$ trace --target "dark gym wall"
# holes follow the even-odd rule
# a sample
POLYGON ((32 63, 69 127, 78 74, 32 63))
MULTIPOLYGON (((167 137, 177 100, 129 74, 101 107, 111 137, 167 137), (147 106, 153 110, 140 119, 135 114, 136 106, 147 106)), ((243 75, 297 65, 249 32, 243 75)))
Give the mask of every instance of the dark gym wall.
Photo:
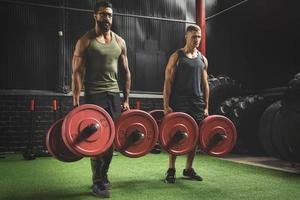
POLYGON ((223 74, 227 74, 243 82, 250 88, 269 88, 273 87, 286 86, 287 82, 293 77, 293 75, 300 71, 300 61, 298 53, 300 50, 300 24, 299 1, 295 0, 284 1, 280 0, 250 0, 246 1, 238 0, 206 0, 207 42, 207 55, 210 64, 209 71, 213 75, 223 74), (224 10, 238 4, 240 5, 226 11, 224 10))
MULTIPOLYGON (((4 90, 11 89, 44 90, 67 93, 70 91, 71 81, 71 60, 76 41, 82 35, 93 27, 92 12, 95 0, 64 0, 48 1, 26 0, 22 1, 8 0, 0 1, 0 15, 2 24, 6 24, 5 31, 0 32, 1 43, 9 49, 1 54, 1 73, 0 77, 1 83, 0 89, 4 90)), ((195 8, 196 0, 145 0, 141 1, 131 0, 111 0, 115 12, 112 29, 124 38, 127 44, 129 65, 132 73, 132 91, 162 92, 165 65, 171 53, 182 46, 184 42, 184 32, 187 23, 195 23, 196 14, 195 8)))
MULTIPOLYGON (((206 0, 207 32, 207 55, 210 64, 209 73, 214 75, 227 74, 243 82, 250 88, 265 88, 283 86, 296 72, 300 71, 298 55, 300 42, 299 35, 300 15, 297 9, 299 5, 297 0, 282 1, 274 0, 206 0)), ((50 90, 66 93, 70 91, 71 77, 71 59, 76 39, 93 26, 91 11, 96 0, 81 1, 77 0, 51 0, 46 1, 30 0, 19 1, 9 0, 0 0, 0 20, 4 31, 0 32, 1 43, 4 48, 0 55, 0 89, 50 90), (58 35, 61 30, 62 36, 58 35)), ((132 72, 133 84, 132 89, 138 91, 161 92, 164 68, 170 53, 183 45, 183 32, 187 22, 195 22, 195 8, 196 0, 144 0, 140 1, 132 0, 111 0, 116 12, 113 29, 127 41, 130 68, 132 72)))
MULTIPOLYGON (((57 9, 51 9, 43 7, 36 7, 24 6, 3 2, 0 1, 0 21, 1 25, 0 40, 2 50, 0 56, 0 89, 38 89, 42 90, 49 89, 53 90, 56 89, 58 69, 58 49, 57 34, 58 18, 59 14, 57 9)), ((52 4, 58 4, 58 1, 51 1, 52 4)), ((50 3, 50 1, 43 1, 43 3, 50 3)))

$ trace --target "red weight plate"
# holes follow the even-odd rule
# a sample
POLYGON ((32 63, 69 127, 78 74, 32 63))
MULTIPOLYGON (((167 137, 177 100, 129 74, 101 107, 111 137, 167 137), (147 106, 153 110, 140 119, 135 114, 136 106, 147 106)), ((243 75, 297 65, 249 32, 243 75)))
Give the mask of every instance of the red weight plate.
POLYGON ((195 148, 198 138, 198 126, 194 119, 189 115, 185 113, 181 112, 173 112, 164 116, 162 120, 159 128, 160 132, 160 143, 163 148, 169 153, 175 155, 182 155, 186 154, 190 152, 195 148), (186 136, 181 138, 181 140, 176 139, 175 135, 180 132, 186 134, 186 136))
POLYGON ((134 158, 140 157, 146 155, 153 148, 156 143, 158 139, 159 132, 158 127, 155 120, 151 115, 144 111, 132 109, 128 111, 123 112, 115 123, 116 133, 115 141, 114 142, 115 146, 123 155, 134 158))
POLYGON ((69 149, 69 150, 78 155, 87 156, 95 156, 99 155, 103 153, 112 145, 115 135, 115 129, 113 121, 109 114, 102 108, 96 105, 88 104, 84 104, 77 107, 72 110, 65 118, 63 122, 62 129, 62 137, 64 142, 69 149))
POLYGON ((46 136, 46 145, 48 150, 52 156, 61 161, 66 162, 70 162, 77 161, 83 158, 82 156, 79 156, 71 152, 65 145, 61 136, 61 129, 63 121, 63 119, 60 119, 53 124, 48 131, 47 135, 46 136))
POLYGON ((158 110, 153 110, 148 113, 156 120, 156 121, 158 125, 158 127, 160 126, 162 119, 164 116, 164 110, 160 110, 156 109, 158 110))
POLYGON ((210 155, 220 157, 225 155, 231 151, 234 146, 236 142, 237 136, 236 129, 233 123, 227 118, 223 116, 219 115, 213 115, 206 117, 199 125, 199 134, 200 146, 203 151, 208 153, 210 155))

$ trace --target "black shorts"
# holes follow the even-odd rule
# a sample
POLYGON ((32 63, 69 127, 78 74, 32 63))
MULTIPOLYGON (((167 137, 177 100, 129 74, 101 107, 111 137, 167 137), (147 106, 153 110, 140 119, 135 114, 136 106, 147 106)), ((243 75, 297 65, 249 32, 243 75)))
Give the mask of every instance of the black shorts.
POLYGON ((88 104, 94 104, 99 106, 106 110, 110 115, 114 121, 120 116, 121 110, 121 101, 120 94, 115 92, 102 92, 104 93, 94 94, 90 94, 85 96, 85 103, 88 104))
POLYGON ((175 112, 183 112, 188 114, 192 117, 194 118, 198 125, 204 118, 204 115, 205 103, 202 97, 173 97, 170 102, 170 106, 173 110, 175 112))

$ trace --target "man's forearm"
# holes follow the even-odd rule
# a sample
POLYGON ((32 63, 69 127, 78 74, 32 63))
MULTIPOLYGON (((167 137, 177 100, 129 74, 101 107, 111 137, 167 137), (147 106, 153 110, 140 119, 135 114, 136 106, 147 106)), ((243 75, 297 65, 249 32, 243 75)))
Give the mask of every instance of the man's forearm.
POLYGON ((171 90, 171 86, 170 82, 166 81, 165 81, 163 94, 164 104, 164 108, 169 107, 169 102, 171 90))
POLYGON ((73 99, 73 104, 74 106, 79 105, 80 95, 80 94, 82 87, 81 75, 78 72, 76 73, 77 72, 73 73, 72 79, 72 83, 73 99))
POLYGON ((128 102, 129 101, 129 97, 131 86, 131 78, 130 73, 127 72, 125 84, 125 87, 123 91, 124 98, 125 99, 123 100, 128 102))
POLYGON ((206 109, 208 109, 209 103, 209 86, 207 82, 204 87, 204 99, 206 107, 206 109))

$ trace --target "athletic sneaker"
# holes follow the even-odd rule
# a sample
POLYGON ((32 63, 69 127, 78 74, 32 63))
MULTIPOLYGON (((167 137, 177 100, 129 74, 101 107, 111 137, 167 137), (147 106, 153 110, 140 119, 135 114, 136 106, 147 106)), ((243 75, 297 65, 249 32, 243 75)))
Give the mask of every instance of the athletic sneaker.
POLYGON ((92 190, 92 194, 95 196, 102 198, 110 198, 111 196, 111 194, 109 190, 105 188, 106 187, 102 184, 94 184, 92 190))
POLYGON ((161 152, 161 148, 159 144, 156 144, 150 152, 150 153, 155 154, 160 154, 161 152))
POLYGON ((166 174, 166 178, 165 178, 164 182, 170 184, 174 184, 176 179, 175 174, 176 170, 173 168, 169 168, 166 174))
POLYGON ((195 169, 191 168, 189 169, 184 169, 183 172, 183 176, 184 176, 192 180, 201 181, 203 180, 201 176, 197 175, 197 173, 193 170, 195 169))

